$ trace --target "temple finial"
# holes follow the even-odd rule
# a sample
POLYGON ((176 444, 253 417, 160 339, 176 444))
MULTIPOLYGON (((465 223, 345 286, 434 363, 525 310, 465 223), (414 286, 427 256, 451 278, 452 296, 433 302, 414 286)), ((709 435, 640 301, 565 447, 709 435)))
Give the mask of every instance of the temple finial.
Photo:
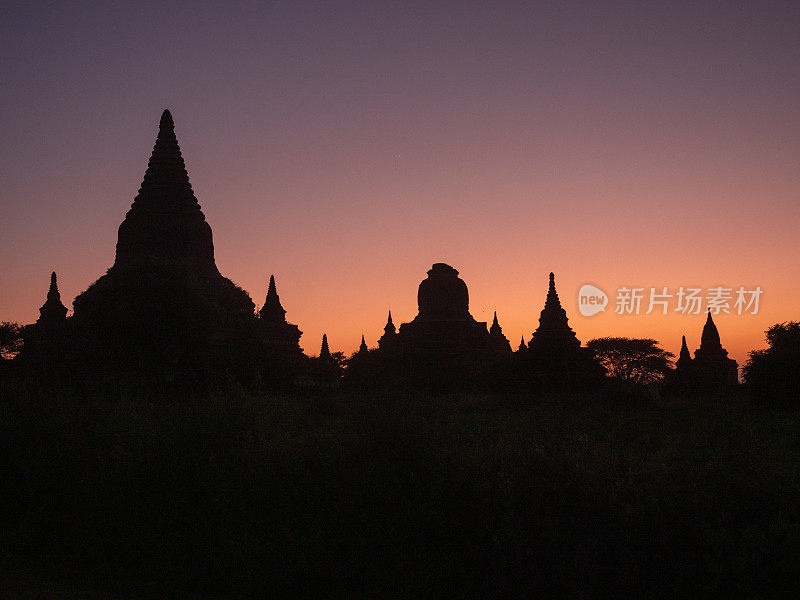
POLYGON ((362 333, 361 341, 358 352, 361 353, 365 353, 369 350, 366 344, 364 334, 362 333))
POLYGON ((556 290, 554 274, 553 272, 550 272, 549 277, 549 283, 547 297, 546 295, 545 309, 557 310, 561 310, 561 306, 559 298, 556 290))
POLYGON ((707 314, 707 320, 703 328, 701 336, 701 348, 721 348, 720 336, 717 328, 713 320, 710 308, 707 314))
POLYGON ((494 315, 492 324, 493 326, 497 326, 499 325, 496 311, 494 311, 494 315))
POLYGON ((165 109, 162 114, 160 120, 160 126, 159 124, 160 129, 170 128, 174 128, 174 122, 171 114, 169 110, 165 109))
POLYGON ((330 358, 330 352, 327 337, 328 336, 324 333, 322 338, 322 342, 321 349, 319 357, 323 359, 330 358))
POLYGON ((46 300, 43 306, 39 309, 40 316, 36 323, 52 324, 63 321, 66 317, 68 310, 61 301, 60 294, 57 285, 57 276, 55 270, 51 274, 49 289, 46 296, 46 300))
POLYGON ((260 317, 266 321, 275 322, 285 322, 284 316, 286 312, 281 305, 279 297, 277 293, 275 279, 272 273, 269 279, 268 290, 264 304, 262 308, 259 312, 260 317))

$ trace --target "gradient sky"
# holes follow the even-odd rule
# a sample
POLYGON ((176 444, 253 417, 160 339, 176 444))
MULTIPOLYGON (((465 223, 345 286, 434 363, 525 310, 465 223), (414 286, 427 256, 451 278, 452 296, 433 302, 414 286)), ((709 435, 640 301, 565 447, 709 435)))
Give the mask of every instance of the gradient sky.
POLYGON ((800 3, 795 2, 499 2, 153 3, 3 3, 0 9, 0 140, 0 320, 33 322, 44 299, 50 270, 57 270, 65 305, 113 264, 117 228, 140 186, 164 107, 171 110, 193 188, 213 230, 218 268, 263 304, 268 273, 274 273, 287 318, 305 331, 300 345, 314 355, 326 330, 333 350, 355 351, 362 334, 374 346, 391 308, 397 324, 414 318, 417 286, 434 261, 456 266, 469 286, 472 314, 489 321, 495 309, 514 348, 535 329, 552 269, 571 324, 582 341, 609 334, 656 338, 677 354, 682 332, 696 349, 705 316, 657 315, 580 317, 576 291, 590 281, 613 295, 619 286, 762 286, 760 314, 717 317, 723 343, 740 364, 750 349, 763 346, 763 330, 775 322, 800 319, 800 235, 800 3))

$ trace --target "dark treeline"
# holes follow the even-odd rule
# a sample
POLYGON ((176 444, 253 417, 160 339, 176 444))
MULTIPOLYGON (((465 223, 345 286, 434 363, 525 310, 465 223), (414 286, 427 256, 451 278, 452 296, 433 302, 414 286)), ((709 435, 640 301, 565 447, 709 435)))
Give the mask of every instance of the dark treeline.
POLYGON ((516 597, 534 595, 566 597, 787 596, 796 587, 800 526, 797 422, 790 413, 755 408, 734 395, 718 400, 621 404, 592 395, 452 394, 401 393, 257 394, 230 391, 203 396, 73 396, 6 384, 2 406, 2 545, 8 590, 18 581, 54 581, 81 589, 106 590, 126 597, 307 595, 365 597, 516 597))

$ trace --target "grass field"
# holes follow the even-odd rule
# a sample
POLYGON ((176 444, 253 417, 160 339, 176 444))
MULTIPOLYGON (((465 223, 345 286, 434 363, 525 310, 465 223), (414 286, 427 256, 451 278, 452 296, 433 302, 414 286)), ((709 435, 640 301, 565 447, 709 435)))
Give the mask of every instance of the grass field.
POLYGON ((583 398, 470 395, 434 397, 410 394, 297 396, 220 393, 204 399, 77 399, 5 389, 0 408, 0 448, 3 476, 0 504, 6 595, 32 588, 34 597, 142 598, 168 596, 225 597, 312 594, 319 597, 572 597, 795 597, 800 574, 800 414, 753 408, 743 399, 619 403, 583 398))

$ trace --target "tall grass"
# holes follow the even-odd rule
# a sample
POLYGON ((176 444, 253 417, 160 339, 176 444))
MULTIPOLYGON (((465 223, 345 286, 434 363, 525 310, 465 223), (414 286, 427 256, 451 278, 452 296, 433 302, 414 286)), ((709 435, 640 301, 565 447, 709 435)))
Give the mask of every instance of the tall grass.
POLYGON ((684 595, 772 597, 795 589, 800 571, 800 443, 798 415, 755 409, 738 400, 614 405, 587 398, 480 395, 430 396, 409 394, 298 396, 222 392, 203 398, 64 397, 8 388, 0 406, 2 445, 2 548, 8 567, 38 577, 79 582, 139 597, 192 593, 208 595, 336 595, 346 592, 352 597, 479 597, 644 595, 657 598, 684 595))

